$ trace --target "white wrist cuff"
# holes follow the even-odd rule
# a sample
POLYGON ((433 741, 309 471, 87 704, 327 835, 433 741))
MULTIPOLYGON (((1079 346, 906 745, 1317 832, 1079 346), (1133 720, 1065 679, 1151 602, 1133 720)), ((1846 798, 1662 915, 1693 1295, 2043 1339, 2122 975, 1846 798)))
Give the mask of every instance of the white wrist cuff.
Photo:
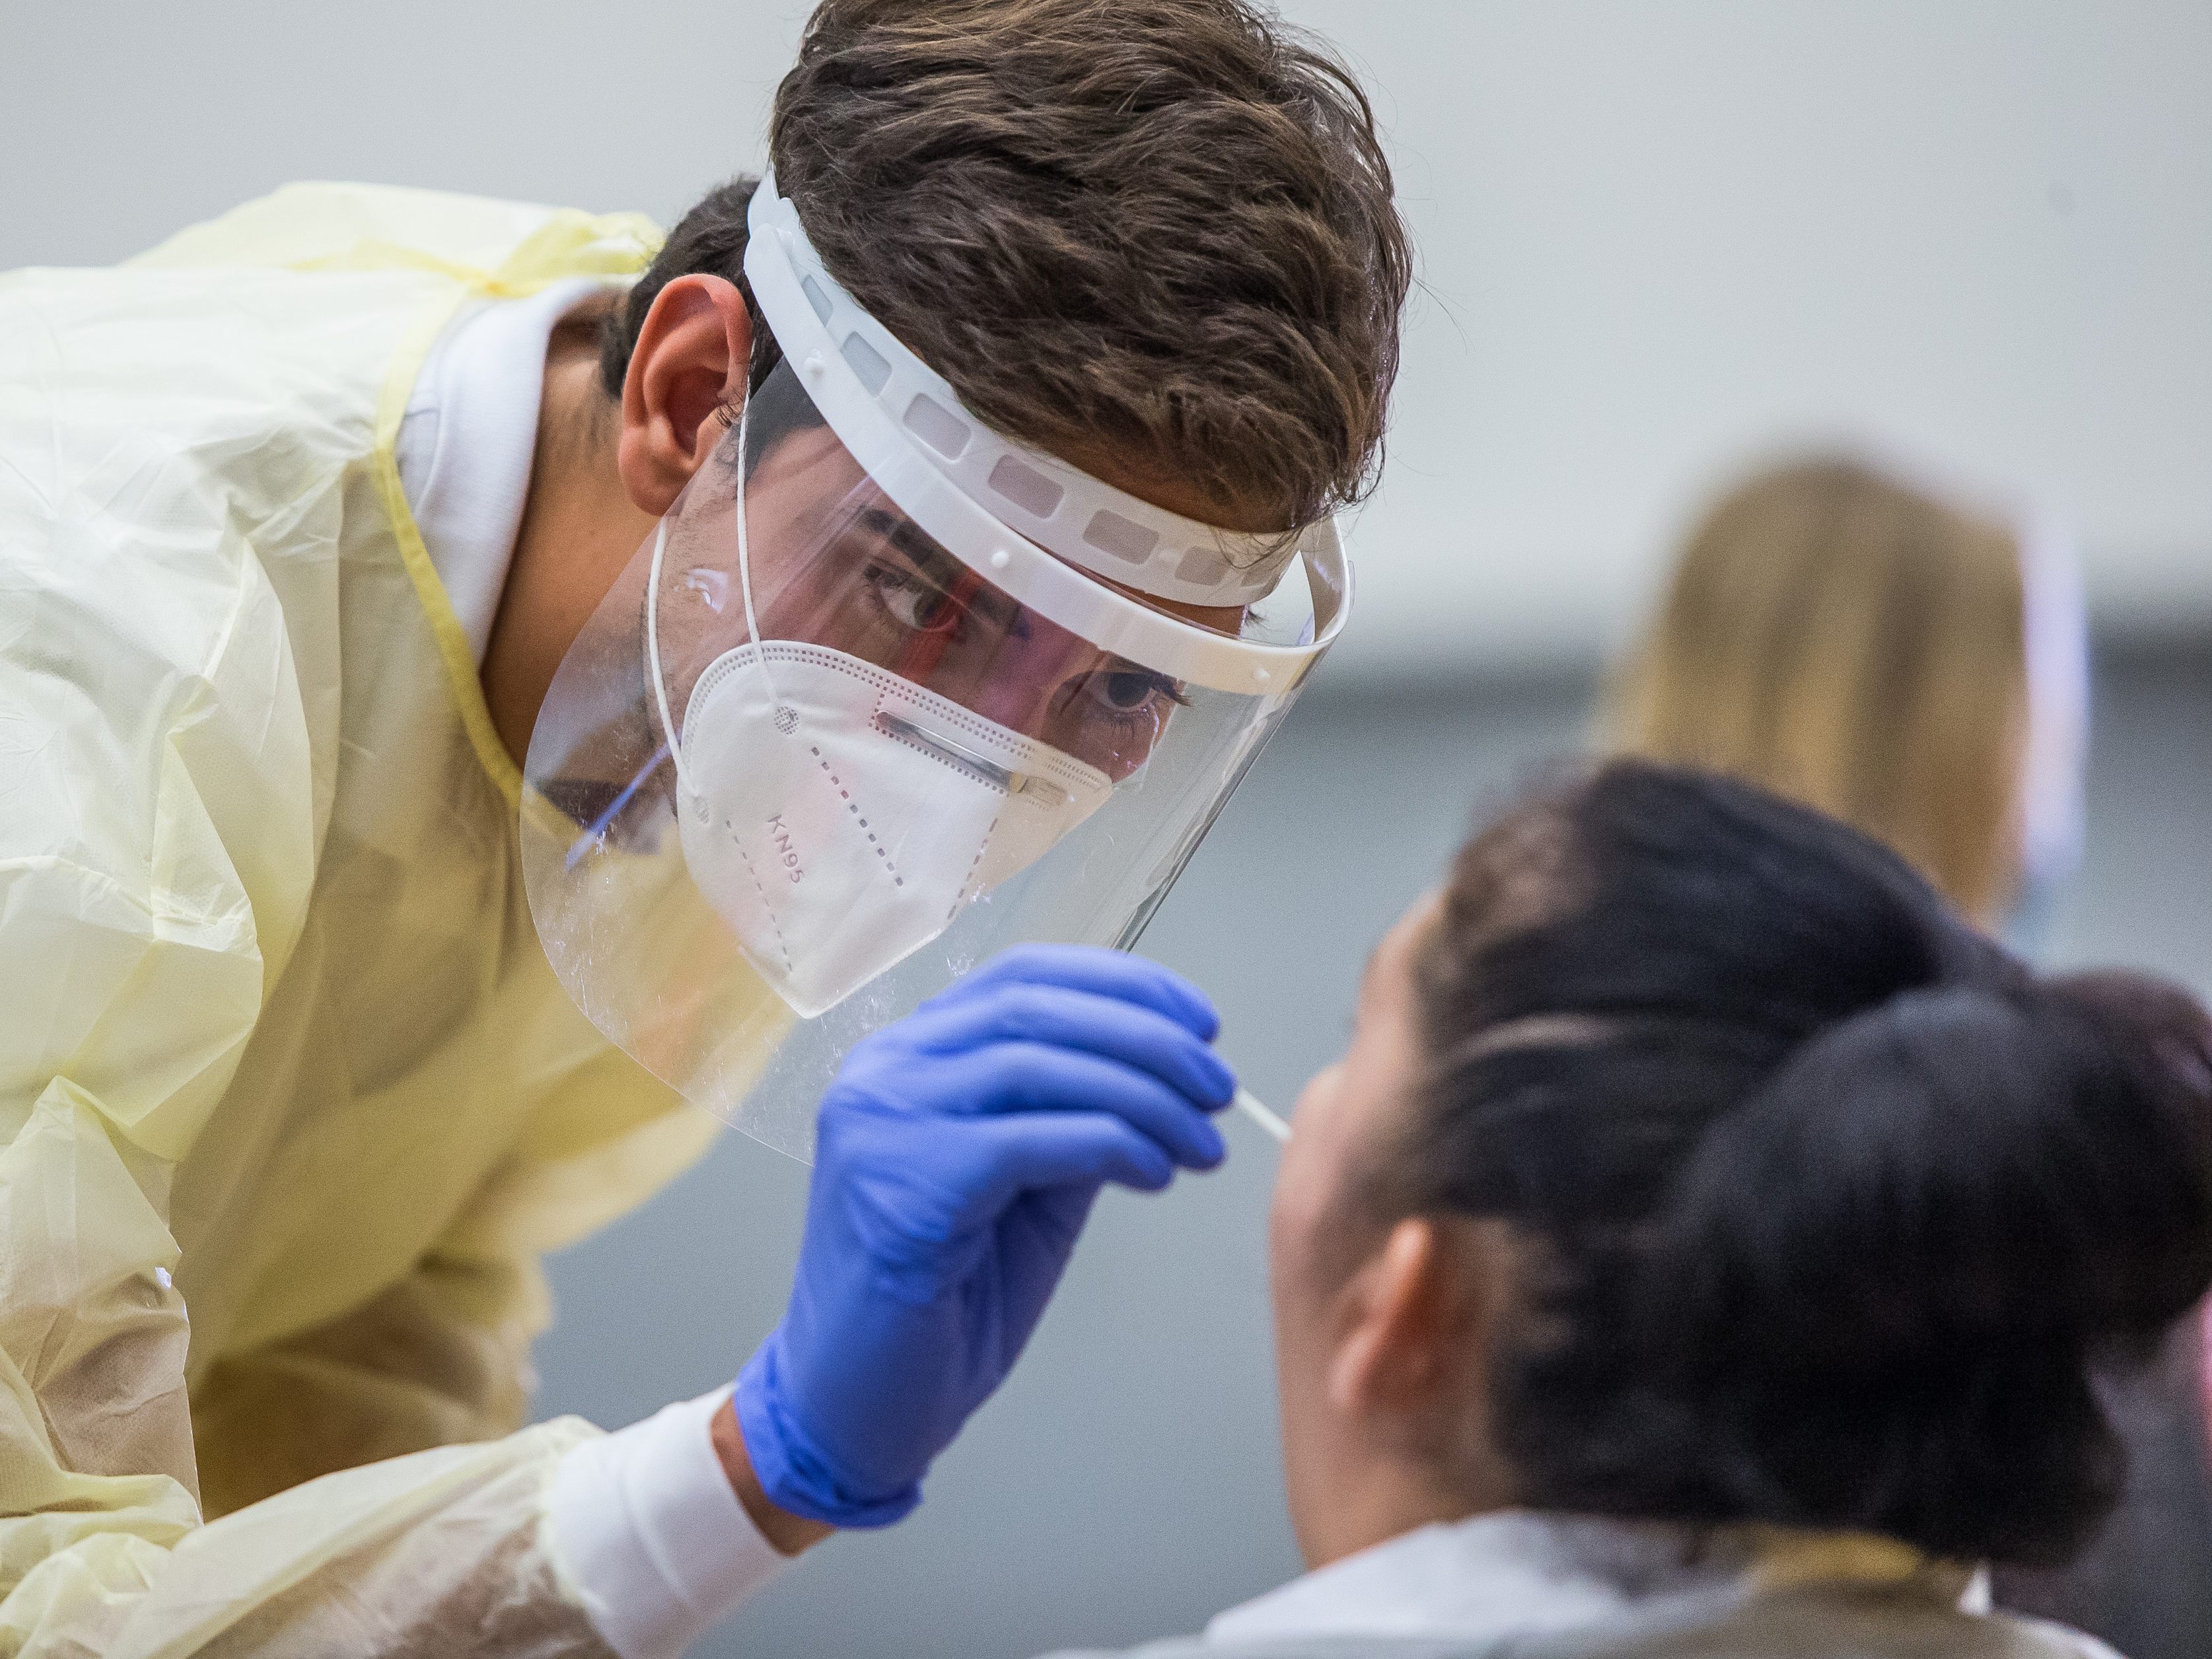
POLYGON ((601 1637, 624 1659, 677 1659, 699 1636, 776 1575, 788 1561, 765 1540, 739 1503, 712 1443, 710 1422, 732 1392, 726 1388, 697 1400, 675 1404, 619 1432, 581 1443, 563 1455, 556 1475, 550 1504, 554 1540, 562 1565, 601 1637))

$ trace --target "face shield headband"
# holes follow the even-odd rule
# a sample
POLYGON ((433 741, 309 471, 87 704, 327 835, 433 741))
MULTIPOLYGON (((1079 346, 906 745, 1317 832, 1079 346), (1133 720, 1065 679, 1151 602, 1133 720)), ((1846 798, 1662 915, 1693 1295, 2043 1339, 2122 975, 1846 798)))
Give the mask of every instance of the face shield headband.
MULTIPOLYGON (((562 664, 532 738, 523 814, 524 880, 555 973, 600 1031, 683 1092, 782 1151, 806 1154, 814 1100, 845 1049, 1000 947, 1033 939, 1130 945, 1349 613, 1349 574, 1331 525, 1291 541, 1218 533, 1136 503, 1165 546, 1170 532, 1218 558, 1275 557, 1279 574, 1254 599, 1249 568, 1199 588, 1160 562, 1134 574, 1205 594, 1202 619, 1172 613, 1200 599, 1133 597, 994 515, 915 428, 939 408, 971 428, 961 455, 998 447, 984 481, 1021 453, 980 425, 883 331, 835 332, 825 320, 866 319, 811 263, 765 222, 763 187, 747 270, 784 357, 609 595, 562 664)), ((1085 489, 1064 491, 1056 537, 1079 538, 1132 498, 1041 457, 1085 489)))
POLYGON ((750 203, 745 273, 757 304, 787 356, 801 364, 810 390, 842 435, 873 472, 889 462, 892 446, 904 447, 912 466, 933 471, 1009 532, 1106 581, 1171 601, 1201 606, 1243 606, 1264 599, 1298 554, 1320 556, 1336 538, 1333 520, 1323 520, 1297 535, 1234 532, 1175 514, 1088 475, 1056 458, 995 433, 962 405, 953 388, 863 308, 830 276, 809 242, 793 204, 780 197, 772 170, 764 176, 750 203), (882 419, 862 419, 864 404, 882 419))

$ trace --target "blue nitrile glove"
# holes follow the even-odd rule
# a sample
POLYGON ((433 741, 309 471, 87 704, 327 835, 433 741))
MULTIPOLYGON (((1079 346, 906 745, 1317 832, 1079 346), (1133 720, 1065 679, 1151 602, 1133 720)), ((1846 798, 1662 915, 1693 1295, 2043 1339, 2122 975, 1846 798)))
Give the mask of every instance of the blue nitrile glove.
POLYGON ((1218 1020, 1205 995, 1176 975, 1140 957, 1087 946, 1025 946, 1006 952, 908 1017, 856 1045, 823 1100, 800 1257, 786 1316, 738 1377, 735 1409, 754 1473, 766 1495, 790 1514, 843 1528, 889 1525, 915 1506, 926 1469, 1007 1374, 1040 1318, 1102 1184, 1163 1188, 1178 1167, 1209 1170, 1224 1158, 1223 1139, 1207 1115, 1231 1101, 1235 1079, 1209 1046, 1218 1020))

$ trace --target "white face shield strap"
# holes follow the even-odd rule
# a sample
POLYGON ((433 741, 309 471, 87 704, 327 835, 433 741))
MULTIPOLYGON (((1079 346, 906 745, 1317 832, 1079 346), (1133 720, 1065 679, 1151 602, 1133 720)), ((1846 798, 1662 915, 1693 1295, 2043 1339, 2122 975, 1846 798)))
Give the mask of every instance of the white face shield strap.
POLYGON ((750 205, 746 276, 781 349, 801 364, 816 353, 836 356, 903 437, 917 463, 934 470, 1011 532, 1109 581, 1172 601, 1206 606, 1244 606, 1264 598, 1299 552, 1316 550, 1333 532, 1325 521, 1300 535, 1255 535, 1223 530, 1164 509, 992 430, 963 407, 953 388, 848 295, 823 269, 791 203, 778 195, 772 170, 765 175, 750 205))

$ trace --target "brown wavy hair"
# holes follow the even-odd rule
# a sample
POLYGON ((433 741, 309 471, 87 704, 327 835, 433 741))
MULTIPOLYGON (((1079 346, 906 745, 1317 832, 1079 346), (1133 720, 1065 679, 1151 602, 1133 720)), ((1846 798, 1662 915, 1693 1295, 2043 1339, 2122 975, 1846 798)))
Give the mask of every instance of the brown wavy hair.
MULTIPOLYGON (((769 149, 779 182, 831 274, 998 430, 1079 463, 1102 453, 1159 471, 1255 519, 1289 531, 1363 495, 1377 473, 1413 258, 1372 110, 1355 77, 1326 49, 1245 0, 827 0, 816 9, 773 106, 769 149)), ((616 392, 651 299, 672 275, 704 269, 741 281, 747 179, 702 202, 606 328, 604 372, 616 392)))

